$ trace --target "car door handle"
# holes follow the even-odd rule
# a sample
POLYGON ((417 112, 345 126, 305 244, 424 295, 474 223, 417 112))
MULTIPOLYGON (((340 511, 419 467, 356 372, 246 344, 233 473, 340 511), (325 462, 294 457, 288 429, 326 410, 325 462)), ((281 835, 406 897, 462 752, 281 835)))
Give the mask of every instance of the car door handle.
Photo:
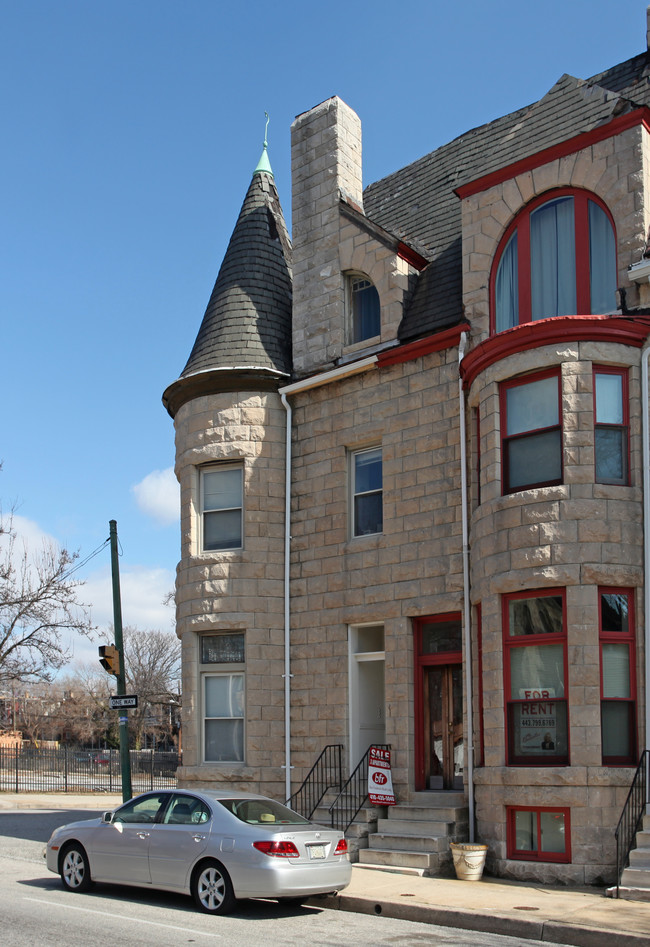
POLYGON ((145 839, 150 837, 150 833, 148 832, 142 831, 138 831, 137 834, 140 839, 145 839))
POLYGON ((191 837, 197 842, 204 840, 207 836, 199 834, 195 834, 191 837))

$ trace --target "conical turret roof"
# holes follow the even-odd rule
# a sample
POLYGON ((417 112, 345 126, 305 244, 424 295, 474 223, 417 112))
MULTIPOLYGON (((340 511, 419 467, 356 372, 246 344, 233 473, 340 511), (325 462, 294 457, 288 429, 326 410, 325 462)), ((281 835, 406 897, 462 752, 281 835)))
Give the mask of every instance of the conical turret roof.
POLYGON ((198 334, 188 361, 179 379, 164 392, 163 401, 172 417, 181 404, 201 394, 240 389, 243 383, 250 387, 263 388, 276 387, 289 377, 291 370, 291 247, 265 146, 262 158, 254 173, 226 252, 198 334))

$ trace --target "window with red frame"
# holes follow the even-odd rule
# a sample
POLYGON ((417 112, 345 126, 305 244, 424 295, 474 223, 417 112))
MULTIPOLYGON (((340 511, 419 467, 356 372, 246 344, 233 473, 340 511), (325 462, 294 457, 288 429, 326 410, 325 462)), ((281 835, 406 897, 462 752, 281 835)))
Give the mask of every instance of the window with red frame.
POLYGON ((566 633, 564 590, 522 593, 503 597, 503 613, 505 665, 506 725, 507 731, 508 765, 565 765, 569 761, 566 668, 566 633))
POLYGON ((570 813, 568 809, 552 808, 536 808, 508 807, 507 812, 507 858, 531 861, 568 863, 571 859, 570 840, 570 813))
POLYGON ((530 203, 516 218, 505 233, 495 260, 492 282, 493 331, 500 332, 520 324, 551 317, 573 314, 599 314, 616 310, 616 244, 612 219, 607 209, 595 196, 580 190, 551 192, 530 203))
POLYGON ((503 492, 507 494, 530 488, 563 483, 560 377, 559 369, 505 382, 501 385, 502 461, 503 492))
POLYGON ((629 481, 628 446, 629 442, 628 437, 629 421, 627 383, 628 378, 626 370, 604 367, 594 367, 594 380, 595 465, 595 482, 627 485, 629 481))
POLYGON ((633 596, 631 590, 611 589, 599 589, 600 609, 601 699, 602 760, 604 765, 628 765, 636 762, 635 643, 634 639, 633 596))

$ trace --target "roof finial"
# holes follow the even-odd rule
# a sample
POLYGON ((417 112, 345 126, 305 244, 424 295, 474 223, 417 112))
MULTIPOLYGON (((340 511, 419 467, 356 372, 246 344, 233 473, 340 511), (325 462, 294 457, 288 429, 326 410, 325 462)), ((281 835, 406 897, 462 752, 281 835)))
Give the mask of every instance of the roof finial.
POLYGON ((252 174, 264 172, 273 176, 273 174, 267 152, 268 144, 267 137, 269 121, 269 117, 268 112, 265 111, 266 120, 264 137, 263 150, 262 154, 254 171, 252 174))

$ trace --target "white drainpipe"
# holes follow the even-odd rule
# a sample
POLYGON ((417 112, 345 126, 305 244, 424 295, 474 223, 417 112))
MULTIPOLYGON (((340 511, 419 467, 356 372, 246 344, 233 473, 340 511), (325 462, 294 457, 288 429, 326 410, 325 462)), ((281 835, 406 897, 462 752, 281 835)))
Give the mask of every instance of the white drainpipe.
MULTIPOLYGON (((472 666, 470 586, 469 569, 468 506, 467 481, 467 460, 465 406, 462 379, 459 374, 460 457, 461 464, 462 551, 463 555, 463 622, 465 646, 465 666, 467 721, 467 766, 469 825, 469 841, 473 844, 475 836, 474 791, 473 702, 473 683, 472 666)), ((465 353, 465 348, 467 341, 467 333, 462 332, 459 346, 459 368, 465 353)))
MULTIPOLYGON (((645 701, 645 748, 650 750, 650 581, 650 440, 648 415, 649 403, 648 363, 650 355, 650 345, 646 345, 642 354, 642 448, 644 547, 644 623, 645 645, 645 681, 644 685, 645 701)), ((650 803, 650 778, 646 778, 646 803, 650 803)), ((650 776, 646 771, 646 777, 650 776)))
POLYGON ((285 469, 285 524, 284 547, 284 675, 285 715, 285 799, 289 799, 291 795, 291 696, 290 645, 290 552, 291 530, 291 473, 292 453, 291 446, 292 424, 292 408, 286 396, 314 388, 371 370, 376 365, 377 357, 372 356, 359 361, 303 380, 279 389, 282 402, 286 412, 285 469))

